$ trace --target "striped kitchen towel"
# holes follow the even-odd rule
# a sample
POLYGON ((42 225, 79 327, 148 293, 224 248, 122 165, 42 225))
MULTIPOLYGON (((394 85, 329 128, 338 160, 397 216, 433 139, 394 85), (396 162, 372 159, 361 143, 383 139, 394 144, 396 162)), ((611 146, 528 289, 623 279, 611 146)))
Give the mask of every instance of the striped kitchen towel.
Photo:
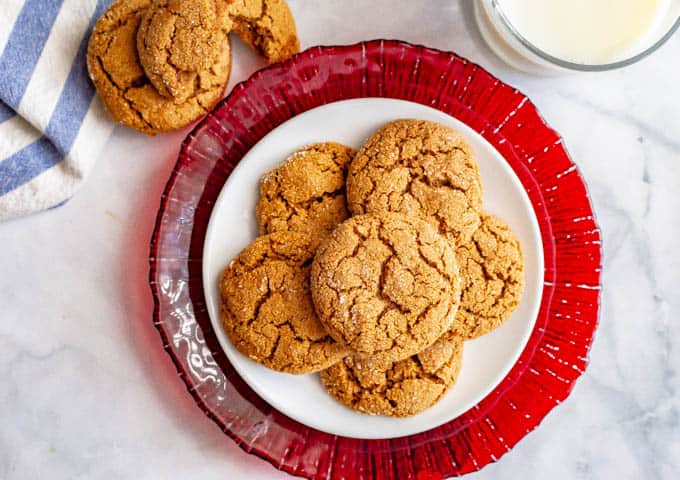
POLYGON ((112 0, 1 0, 0 6, 0 221, 60 205, 71 197, 91 170, 114 125, 108 118, 88 77, 86 65, 87 44, 90 32, 98 17, 104 12, 112 0))

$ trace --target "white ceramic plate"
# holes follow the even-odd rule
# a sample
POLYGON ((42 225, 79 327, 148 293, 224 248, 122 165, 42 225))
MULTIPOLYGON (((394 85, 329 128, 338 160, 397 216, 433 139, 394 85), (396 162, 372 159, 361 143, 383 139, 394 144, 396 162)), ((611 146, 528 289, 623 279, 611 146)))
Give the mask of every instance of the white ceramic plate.
POLYGON ((363 98, 336 102, 315 108, 289 120, 272 131, 251 149, 234 170, 222 189, 212 212, 204 244, 203 267, 203 284, 210 318, 220 343, 232 365, 253 390, 276 409, 303 424, 332 434, 365 439, 391 438, 411 435, 436 427, 453 419, 475 405, 496 387, 517 361, 532 331, 539 309, 543 285, 543 253, 539 227, 529 199, 519 180, 501 155, 481 136, 461 122, 437 110, 408 101, 376 98, 363 98), (241 354, 235 349, 221 327, 218 283, 221 270, 257 236, 258 230, 255 214, 259 181, 262 174, 274 168, 296 149, 315 142, 335 141, 357 148, 376 130, 384 124, 401 117, 431 120, 452 127, 466 137, 476 153, 483 182, 485 210, 499 215, 507 222, 521 241, 525 263, 526 287, 519 307, 504 325, 492 333, 465 344, 462 367, 457 383, 435 406, 411 418, 393 418, 361 414, 342 405, 325 392, 317 374, 293 375, 275 372, 260 365, 241 354))

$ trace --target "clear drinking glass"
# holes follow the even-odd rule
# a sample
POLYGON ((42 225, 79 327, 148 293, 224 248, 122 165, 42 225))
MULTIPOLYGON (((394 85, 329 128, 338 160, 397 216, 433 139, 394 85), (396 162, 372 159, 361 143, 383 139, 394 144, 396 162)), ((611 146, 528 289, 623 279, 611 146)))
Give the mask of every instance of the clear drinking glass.
POLYGON ((475 16, 482 35, 493 51, 508 63, 516 68, 530 73, 547 74, 555 74, 579 71, 604 71, 624 67, 634 63, 648 56, 662 46, 680 26, 680 0, 671 0, 668 8, 651 33, 633 49, 629 53, 626 57, 609 63, 577 63, 551 55, 527 39, 511 22, 503 9, 501 0, 475 0, 475 16))

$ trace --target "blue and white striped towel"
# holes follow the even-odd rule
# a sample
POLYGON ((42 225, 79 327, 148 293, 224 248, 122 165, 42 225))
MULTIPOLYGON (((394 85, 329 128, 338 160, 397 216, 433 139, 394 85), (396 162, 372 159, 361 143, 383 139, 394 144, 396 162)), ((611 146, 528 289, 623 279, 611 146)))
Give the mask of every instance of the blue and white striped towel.
POLYGON ((108 138, 114 125, 108 118, 88 77, 86 66, 86 53, 89 34, 98 17, 102 15, 112 0, 1 0, 0 5, 0 221, 60 205, 71 197, 91 170, 102 147, 108 138))

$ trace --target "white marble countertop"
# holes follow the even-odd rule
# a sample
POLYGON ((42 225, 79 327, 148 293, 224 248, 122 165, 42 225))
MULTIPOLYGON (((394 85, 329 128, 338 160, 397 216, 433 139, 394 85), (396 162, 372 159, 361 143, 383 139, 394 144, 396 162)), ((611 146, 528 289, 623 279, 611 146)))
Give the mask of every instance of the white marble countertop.
MULTIPOLYGON (((161 192, 186 131, 151 139, 118 126, 82 191, 64 207, 0 225, 0 379, 0 480, 49 479, 283 479, 287 476, 237 448, 195 405, 178 378, 151 322, 152 303, 148 286, 148 245, 161 192)), ((353 0, 291 0, 303 45, 351 43, 368 38, 398 38, 460 53, 527 93, 562 137, 589 185, 604 241, 602 313, 588 369, 568 399, 499 462, 468 478, 633 479, 680 479, 680 248, 680 35, 644 62, 621 71, 554 78, 530 77, 507 68, 483 43, 472 19, 471 1, 353 0)), ((256 56, 235 41, 232 85, 263 65, 256 56)))

